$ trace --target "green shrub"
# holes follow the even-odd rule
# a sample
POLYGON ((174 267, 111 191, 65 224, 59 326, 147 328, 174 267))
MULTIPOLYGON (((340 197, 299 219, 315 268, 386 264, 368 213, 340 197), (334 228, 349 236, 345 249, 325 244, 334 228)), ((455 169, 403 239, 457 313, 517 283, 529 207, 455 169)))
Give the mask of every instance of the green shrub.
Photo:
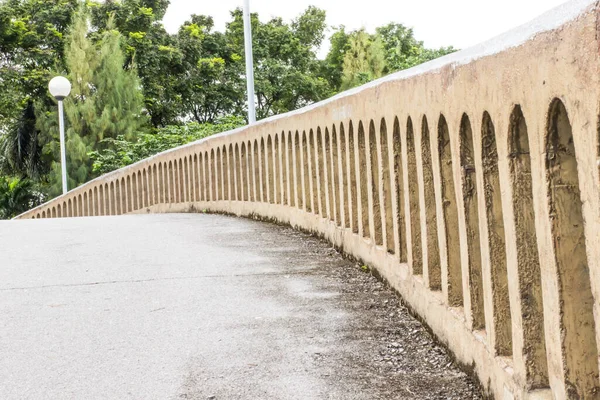
POLYGON ((244 119, 237 117, 226 117, 215 122, 202 124, 194 123, 178 126, 168 126, 157 130, 152 133, 145 133, 138 135, 137 140, 129 143, 122 135, 116 138, 103 140, 102 144, 105 148, 99 151, 90 152, 89 155, 93 161, 93 172, 97 175, 101 175, 137 162, 164 151, 222 132, 234 129, 244 125, 244 119))

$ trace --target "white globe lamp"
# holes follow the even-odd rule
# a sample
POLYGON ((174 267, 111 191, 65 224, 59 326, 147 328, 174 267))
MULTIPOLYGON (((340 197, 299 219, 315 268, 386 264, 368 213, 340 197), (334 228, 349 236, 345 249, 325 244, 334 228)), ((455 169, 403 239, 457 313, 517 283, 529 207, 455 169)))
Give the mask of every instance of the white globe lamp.
POLYGON ((68 189, 67 184, 66 153, 65 146, 64 120, 63 101, 70 93, 71 89, 71 85, 68 79, 62 76, 58 76, 51 79, 48 87, 50 92, 58 101, 58 107, 60 136, 61 158, 62 181, 63 195, 67 193, 68 189))
POLYGON ((62 76, 57 76, 52 79, 49 83, 49 90, 53 97, 60 101, 64 100, 70 93, 71 89, 71 84, 68 79, 62 76))

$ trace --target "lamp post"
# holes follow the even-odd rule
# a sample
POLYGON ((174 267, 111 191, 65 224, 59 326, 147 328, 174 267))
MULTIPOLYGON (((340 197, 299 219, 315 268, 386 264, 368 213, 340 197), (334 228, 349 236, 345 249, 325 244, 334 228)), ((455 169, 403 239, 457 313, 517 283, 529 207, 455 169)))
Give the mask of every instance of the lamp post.
POLYGON ((256 120, 255 113, 254 84, 253 61, 252 41, 251 24, 249 5, 249 0, 244 0, 244 7, 243 14, 244 28, 245 48, 246 70, 248 105, 248 116, 249 124, 253 124, 256 120))
POLYGON ((57 76, 52 79, 49 83, 49 92, 57 99, 58 103, 59 124, 60 134, 61 160, 62 182, 63 194, 66 194, 68 190, 67 185, 67 176, 66 155, 65 144, 64 121, 63 100, 70 94, 71 88, 71 84, 65 77, 57 76))

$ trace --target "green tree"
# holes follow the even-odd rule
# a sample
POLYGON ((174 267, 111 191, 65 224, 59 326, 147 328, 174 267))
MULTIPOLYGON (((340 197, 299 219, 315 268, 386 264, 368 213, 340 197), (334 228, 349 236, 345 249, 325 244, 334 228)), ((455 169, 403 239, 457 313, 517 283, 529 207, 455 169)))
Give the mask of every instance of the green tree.
POLYGON ((332 89, 336 92, 340 91, 342 83, 343 70, 343 66, 345 55, 349 49, 349 41, 350 35, 345 31, 345 27, 343 25, 336 28, 330 39, 330 49, 325 59, 322 63, 321 72, 322 76, 328 81, 332 89))
POLYGON ((147 119, 142 115, 143 99, 140 83, 135 66, 125 69, 123 67, 125 60, 124 54, 121 50, 121 40, 122 36, 117 30, 108 30, 104 33, 99 56, 99 66, 94 78, 95 89, 94 98, 98 117, 95 122, 94 127, 100 140, 107 137, 115 137, 122 135, 128 140, 134 139, 137 133, 147 125, 147 119))
POLYGON ((38 179, 47 173, 47 166, 42 157, 42 150, 39 144, 40 136, 40 132, 36 125, 36 118, 34 102, 32 100, 28 100, 25 107, 22 112, 21 116, 14 121, 3 136, 0 137, 0 152, 3 156, 0 162, 0 171, 5 170, 3 171, 7 174, 38 179))
POLYGON ((0 166, 19 176, 27 176, 36 180, 40 180, 49 168, 48 160, 42 154, 45 136, 36 129, 37 110, 48 108, 53 102, 46 94, 51 71, 64 69, 64 35, 68 30, 79 0, 0 0, 0 147, 3 154, 4 165, 0 166))
POLYGON ((345 90, 363 84, 387 74, 412 67, 456 51, 453 47, 444 47, 437 49, 428 49, 424 47, 423 42, 416 40, 412 29, 396 23, 391 23, 377 28, 375 34, 369 34, 363 29, 347 33, 343 26, 339 27, 331 37, 331 48, 322 66, 322 74, 327 78, 331 85, 339 90, 345 90))
POLYGON ((313 6, 309 6, 306 11, 294 20, 291 25, 291 29, 295 37, 299 40, 302 45, 307 47, 315 52, 320 47, 325 36, 326 22, 326 12, 323 10, 313 6))
MULTIPOLYGON (((13 105, 17 110, 22 108, 30 98, 36 98, 45 93, 50 71, 64 66, 64 35, 71 23, 73 15, 78 5, 78 0, 6 0, 0 3, 0 85, 4 88, 13 87, 7 94, 12 95, 15 90, 19 91, 22 102, 13 105)), ((0 104, 7 105, 6 100, 0 100, 0 104)), ((0 99, 5 95, 4 91, 0 91, 0 99)))
POLYGON ((183 70, 182 77, 176 89, 180 96, 184 118, 190 118, 199 123, 212 122, 221 117, 232 114, 239 115, 243 113, 244 90, 245 86, 241 74, 243 70, 243 58, 228 43, 224 34, 212 31, 214 23, 212 17, 197 15, 192 15, 191 19, 182 25, 177 35, 177 47, 182 56, 183 70))
MULTIPOLYGON (((120 46, 121 34, 108 28, 102 35, 101 41, 96 45, 88 37, 88 16, 82 8, 76 19, 68 40, 66 55, 66 62, 72 87, 71 95, 65 99, 64 103, 67 126, 66 133, 67 171, 69 189, 75 187, 94 177, 91 160, 88 153, 102 148, 103 139, 122 136, 129 140, 133 139, 139 130, 143 128, 146 122, 142 114, 142 96, 140 92, 140 85, 134 68, 123 70, 124 56, 120 46)), ((51 137, 43 151, 53 159, 49 179, 51 185, 50 193, 55 195, 61 192, 61 166, 59 162, 60 147, 56 123, 57 117, 56 112, 52 111, 39 118, 41 131, 48 133, 51 137)))
POLYGON ((226 117, 211 123, 198 124, 194 122, 184 125, 167 126, 156 130, 156 132, 140 134, 135 142, 129 141, 120 136, 115 139, 104 139, 109 145, 102 150, 89 153, 94 162, 93 167, 95 173, 102 174, 121 168, 159 153, 181 145, 207 137, 217 133, 234 129, 244 124, 244 120, 239 117, 226 117))
POLYGON ((0 219, 10 219, 40 204, 44 199, 42 195, 36 191, 34 185, 31 180, 27 179, 0 177, 0 219))
POLYGON ((409 68, 456 51, 453 47, 442 48, 438 49, 426 49, 421 41, 416 40, 412 29, 396 23, 391 23, 376 29, 377 35, 381 38, 385 52, 386 68, 385 74, 409 68))
POLYGON ((368 82, 382 76, 386 67, 385 54, 382 41, 380 37, 376 35, 370 35, 362 29, 353 33, 350 37, 348 43, 348 49, 344 57, 341 89, 345 90, 368 82))
MULTIPOLYGON (((281 18, 274 18, 265 23, 259 21, 257 14, 252 14, 251 19, 253 35, 253 46, 255 74, 255 92, 257 103, 257 118, 259 119, 293 110, 323 99, 332 94, 329 84, 319 73, 321 64, 317 59, 315 44, 322 40, 325 25, 318 22, 325 13, 311 7, 291 25, 284 23, 281 18)), ((243 24, 242 11, 238 9, 232 12, 233 20, 227 24, 226 35, 229 44, 237 54, 244 54, 243 24)))
POLYGON ((126 57, 126 69, 135 64, 141 81, 144 97, 144 107, 150 118, 151 124, 156 127, 176 123, 181 113, 181 99, 176 87, 181 84, 183 71, 182 56, 176 44, 176 37, 168 34, 160 22, 164 15, 169 4, 169 0, 127 0, 117 1, 111 0, 103 2, 97 1, 90 3, 92 26, 97 30, 100 41, 102 33, 106 31, 110 15, 114 15, 114 27, 123 35, 122 39, 126 57))

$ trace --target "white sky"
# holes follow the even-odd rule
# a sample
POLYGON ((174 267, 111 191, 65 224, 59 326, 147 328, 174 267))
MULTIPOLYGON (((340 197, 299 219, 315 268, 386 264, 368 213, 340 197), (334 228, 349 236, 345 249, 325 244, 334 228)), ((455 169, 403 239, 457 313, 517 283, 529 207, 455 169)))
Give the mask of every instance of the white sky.
MULTIPOLYGON (((251 12, 258 12, 262 22, 273 16, 280 16, 286 21, 290 21, 305 10, 310 4, 326 10, 328 26, 344 24, 350 31, 364 27, 371 33, 377 27, 393 21, 413 28, 417 39, 425 42, 425 46, 433 48, 452 45, 457 48, 463 49, 479 43, 527 22, 548 10, 564 2, 563 0, 392 0, 250 0, 251 12)), ((226 22, 230 21, 229 11, 242 6, 243 0, 172 0, 163 21, 166 28, 171 34, 177 32, 179 26, 193 14, 204 14, 214 17, 216 30, 223 31, 226 22)), ((320 51, 321 58, 326 54, 329 44, 327 38, 320 51)))

